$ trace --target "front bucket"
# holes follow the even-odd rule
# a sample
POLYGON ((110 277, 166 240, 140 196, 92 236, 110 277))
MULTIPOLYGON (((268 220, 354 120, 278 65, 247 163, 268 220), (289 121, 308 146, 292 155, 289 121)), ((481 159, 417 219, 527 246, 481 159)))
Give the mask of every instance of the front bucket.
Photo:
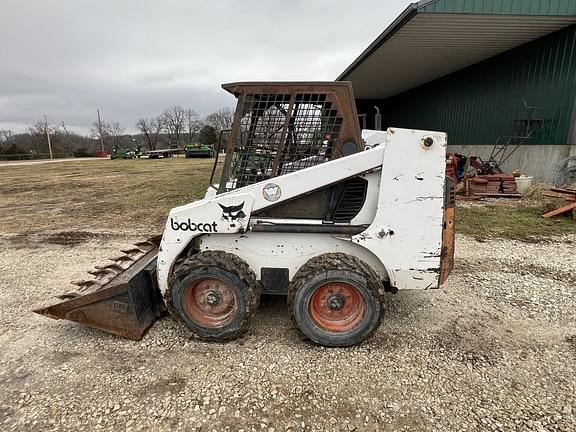
POLYGON ((148 329, 163 310, 162 304, 156 282, 156 266, 157 248, 154 248, 127 269, 101 288, 47 307, 33 310, 37 313, 55 319, 64 319, 84 324, 111 333, 134 340, 141 340, 148 329))

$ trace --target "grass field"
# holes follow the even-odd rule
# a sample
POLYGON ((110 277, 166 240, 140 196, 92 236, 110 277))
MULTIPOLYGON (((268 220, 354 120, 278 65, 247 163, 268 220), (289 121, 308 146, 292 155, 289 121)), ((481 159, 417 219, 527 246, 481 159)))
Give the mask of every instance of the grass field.
POLYGON ((547 202, 529 201, 495 201, 486 203, 476 203, 472 205, 458 206, 456 214, 456 231, 479 239, 498 238, 506 238, 527 241, 538 241, 539 239, 576 233, 576 223, 567 217, 560 217, 548 219, 542 218, 542 214, 549 210, 547 202))
POLYGON ((173 207, 201 198, 204 194, 208 185, 213 159, 197 159, 171 158, 155 160, 101 160, 0 168, 0 210, 3 215, 0 221, 0 231, 6 233, 22 233, 52 230, 73 230, 100 229, 114 232, 119 231, 159 233, 162 228, 169 210, 173 207))
MULTIPOLYGON (((122 232, 146 235, 161 233, 167 214, 171 208, 203 197, 208 185, 213 160, 199 159, 171 158, 156 160, 100 160, 49 164, 30 166, 0 167, 0 213, 0 232, 7 234, 21 234, 57 231, 91 231, 122 232)), ((541 216, 543 204, 536 199, 529 202, 505 201, 459 205, 457 212, 457 231, 478 238, 500 237, 530 240, 576 232, 576 223, 567 218, 544 220, 541 216)))

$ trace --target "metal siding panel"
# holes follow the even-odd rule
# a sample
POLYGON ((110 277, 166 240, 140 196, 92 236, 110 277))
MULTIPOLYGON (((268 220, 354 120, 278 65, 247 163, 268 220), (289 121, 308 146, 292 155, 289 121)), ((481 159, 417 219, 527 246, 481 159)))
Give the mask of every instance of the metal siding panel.
POLYGON ((463 13, 486 14, 541 15, 572 15, 576 14, 576 2, 573 0, 458 0, 438 0, 437 2, 421 8, 418 12, 425 13, 463 13))
MULTIPOLYGON (((465 69, 391 98, 376 102, 383 109, 383 126, 388 126, 447 131, 452 144, 494 144, 498 135, 506 135, 508 131, 505 115, 507 101, 514 99, 525 99, 529 105, 542 106, 546 114, 545 128, 531 144, 566 144, 572 124, 572 116, 576 94, 576 24, 568 28, 465 69)), ((371 117, 375 101, 359 101, 359 109, 364 105, 371 117)))

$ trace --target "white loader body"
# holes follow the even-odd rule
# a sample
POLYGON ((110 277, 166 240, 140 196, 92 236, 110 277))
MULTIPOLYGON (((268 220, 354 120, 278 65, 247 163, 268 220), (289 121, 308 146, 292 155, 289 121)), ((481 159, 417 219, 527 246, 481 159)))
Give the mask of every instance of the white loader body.
POLYGON ((158 255, 158 285, 163 295, 168 291, 173 267, 176 262, 192 245, 196 251, 224 251, 236 255, 245 261, 259 278, 263 267, 287 269, 290 280, 309 259, 324 253, 342 252, 356 257, 369 264, 382 280, 399 289, 426 289, 439 287, 440 276, 444 207, 446 138, 444 133, 397 129, 385 131, 363 131, 363 137, 369 149, 349 156, 337 159, 218 195, 209 192, 205 199, 172 209, 168 218, 158 255), (254 213, 353 177, 363 177, 368 183, 365 202, 360 212, 347 224, 323 224, 321 220, 281 219, 253 217, 254 213), (344 234, 347 226, 364 228, 358 233, 344 234), (332 228, 342 228, 342 232, 330 232, 332 228), (299 225, 307 230, 298 230, 299 225))
POLYGON ((226 150, 224 161, 214 160, 205 198, 170 210, 162 237, 158 236, 139 242, 88 273, 93 277, 74 283, 75 288, 61 296, 61 302, 35 310, 41 315, 78 322, 131 339, 140 340, 155 320, 167 311, 202 340, 223 342, 237 338, 248 332, 263 294, 285 296, 292 323, 305 338, 323 346, 344 347, 362 343, 376 332, 385 313, 384 293, 395 293, 400 289, 437 289, 453 270, 455 200, 451 181, 446 178, 446 137, 445 133, 390 128, 386 131, 361 130, 351 82, 244 82, 224 84, 223 88, 238 99, 230 131, 222 131, 216 153, 226 150))

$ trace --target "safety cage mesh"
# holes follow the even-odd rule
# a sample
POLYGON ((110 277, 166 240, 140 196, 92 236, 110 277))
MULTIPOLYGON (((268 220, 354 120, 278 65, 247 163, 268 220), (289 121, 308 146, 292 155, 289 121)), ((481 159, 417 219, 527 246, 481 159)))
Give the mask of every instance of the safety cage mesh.
POLYGON ((235 189, 281 175, 320 164, 332 158, 333 144, 338 141, 343 119, 327 93, 256 93, 250 92, 239 96, 237 111, 240 110, 239 128, 228 175, 226 189, 235 189))

